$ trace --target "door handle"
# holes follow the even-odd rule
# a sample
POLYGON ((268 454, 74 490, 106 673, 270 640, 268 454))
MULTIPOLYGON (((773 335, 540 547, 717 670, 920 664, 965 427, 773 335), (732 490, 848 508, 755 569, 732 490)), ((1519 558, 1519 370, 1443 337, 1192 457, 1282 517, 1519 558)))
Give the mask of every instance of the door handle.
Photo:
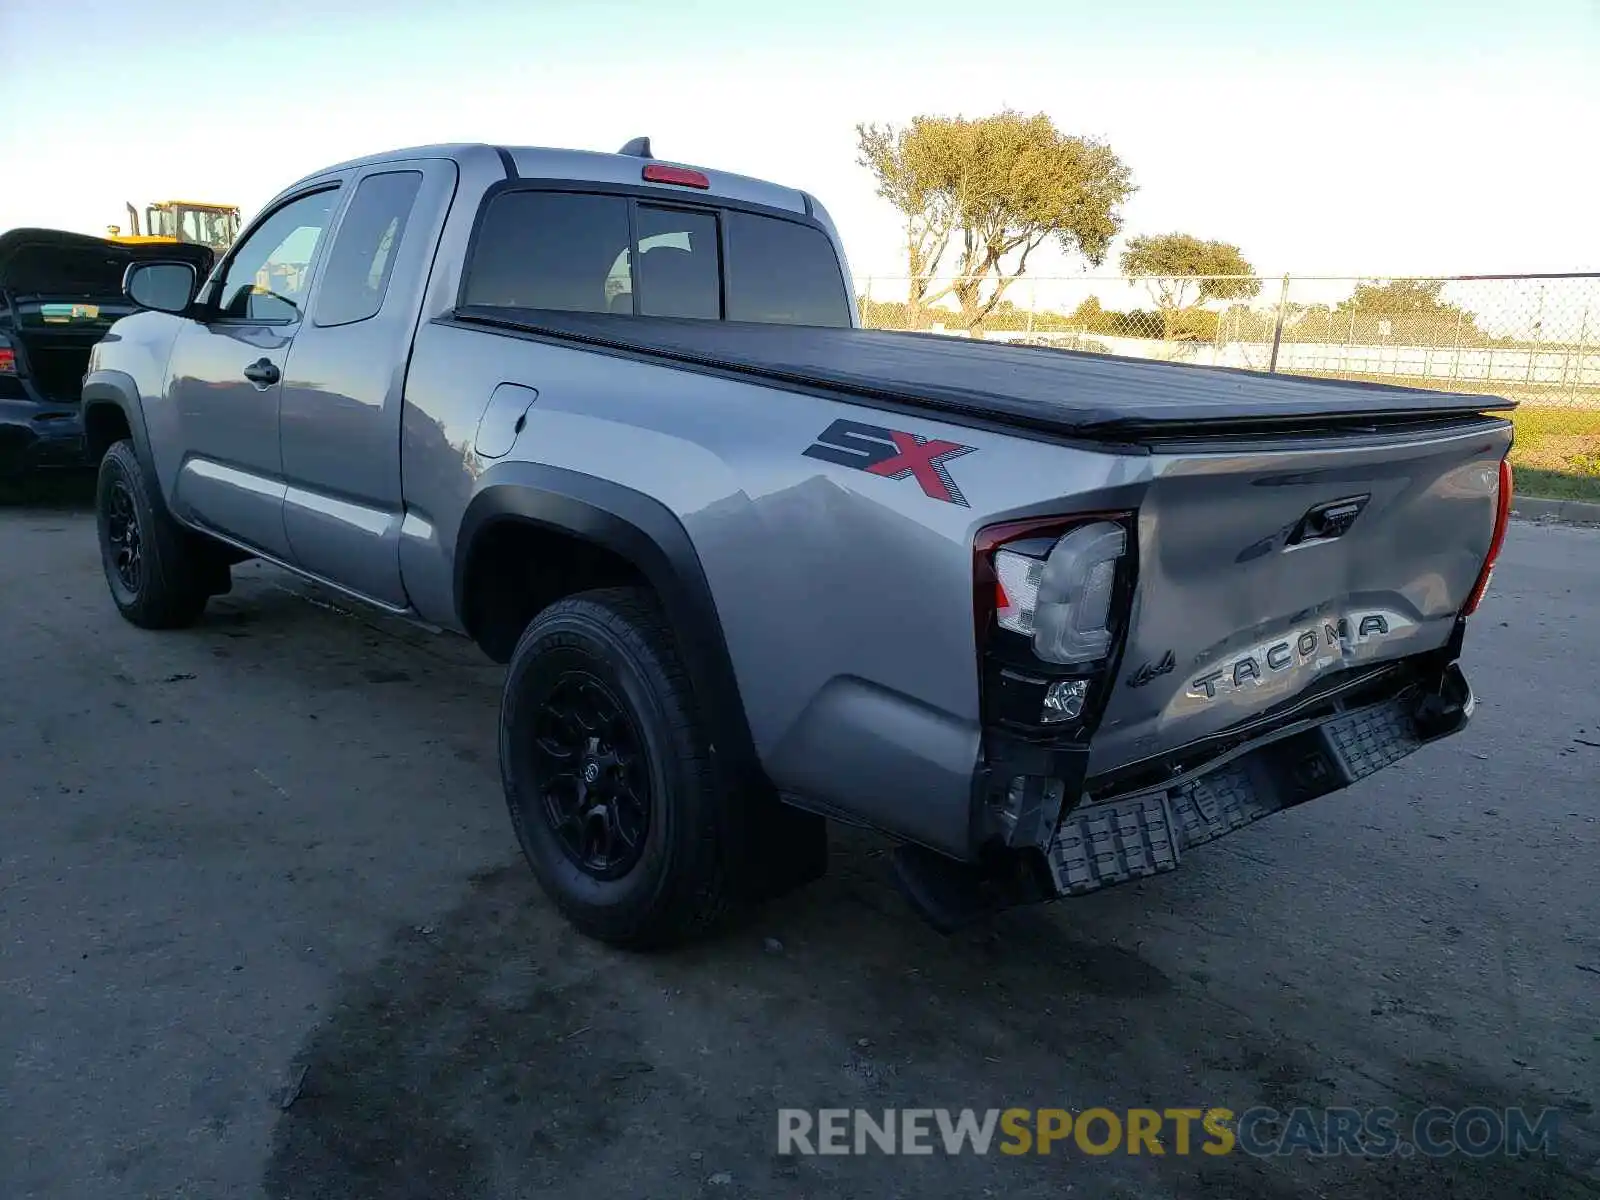
POLYGON ((261 386, 266 386, 277 383, 281 377, 278 367, 264 357, 246 367, 243 372, 244 377, 251 382, 261 386))

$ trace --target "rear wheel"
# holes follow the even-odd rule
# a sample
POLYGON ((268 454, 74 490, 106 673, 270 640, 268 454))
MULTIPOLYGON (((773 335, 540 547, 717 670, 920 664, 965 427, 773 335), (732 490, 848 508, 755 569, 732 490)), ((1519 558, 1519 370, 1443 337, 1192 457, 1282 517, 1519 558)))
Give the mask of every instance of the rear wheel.
POLYGON ((96 503, 98 534, 104 571, 114 603, 123 617, 140 628, 169 629, 190 626, 200 618, 210 595, 226 590, 228 568, 221 556, 152 505, 149 486, 130 441, 114 443, 101 461, 97 478, 96 503))
POLYGON ((587 935, 616 945, 644 949, 675 943, 710 927, 730 907, 728 856, 733 850, 723 798, 714 778, 705 730, 672 637, 650 593, 633 587, 590 591, 557 602, 539 614, 524 632, 510 662, 502 703, 499 752, 508 807, 522 849, 540 884, 573 925, 587 935))

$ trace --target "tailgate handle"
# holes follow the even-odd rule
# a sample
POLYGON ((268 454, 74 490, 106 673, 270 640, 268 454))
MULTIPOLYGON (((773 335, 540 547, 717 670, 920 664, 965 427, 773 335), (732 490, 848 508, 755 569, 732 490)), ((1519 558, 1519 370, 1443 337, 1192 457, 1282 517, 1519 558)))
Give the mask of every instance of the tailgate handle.
POLYGON ((1350 529, 1370 499, 1370 493, 1328 502, 1311 509, 1301 518, 1288 540, 1288 547, 1336 540, 1350 529))

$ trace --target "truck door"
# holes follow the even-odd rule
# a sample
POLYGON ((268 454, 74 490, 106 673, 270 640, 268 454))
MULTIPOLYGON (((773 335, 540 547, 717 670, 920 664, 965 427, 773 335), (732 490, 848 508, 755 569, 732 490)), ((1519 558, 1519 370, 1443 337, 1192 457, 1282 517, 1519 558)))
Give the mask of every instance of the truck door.
POLYGON ((210 283, 212 305, 206 318, 185 322, 172 348, 166 389, 180 459, 173 500, 181 515, 274 557, 287 559, 289 548, 282 517, 284 486, 278 433, 282 375, 290 346, 301 327, 308 282, 339 194, 336 184, 294 196, 261 219, 210 283))
POLYGON ((309 309, 310 316, 297 333, 283 383, 280 430, 285 491, 284 522, 295 566, 380 604, 402 609, 409 604, 401 579, 399 551, 404 509, 401 481, 401 428, 405 369, 434 249, 456 185, 456 167, 446 160, 425 159, 379 164, 358 177, 332 239, 309 309))

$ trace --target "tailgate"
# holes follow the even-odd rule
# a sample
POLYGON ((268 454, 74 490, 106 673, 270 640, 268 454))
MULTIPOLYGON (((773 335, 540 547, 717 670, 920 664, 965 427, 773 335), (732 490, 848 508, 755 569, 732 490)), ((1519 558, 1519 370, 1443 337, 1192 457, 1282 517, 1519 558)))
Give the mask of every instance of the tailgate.
POLYGON ((1494 527, 1499 463, 1511 446, 1511 425, 1496 418, 1475 417, 1426 431, 1352 433, 1275 447, 1256 444, 1156 448, 1155 475, 1138 514, 1138 580, 1120 672, 1092 746, 1089 771, 1094 776, 1188 744, 1291 700, 1335 672, 1437 649, 1446 643, 1488 552, 1494 527))

